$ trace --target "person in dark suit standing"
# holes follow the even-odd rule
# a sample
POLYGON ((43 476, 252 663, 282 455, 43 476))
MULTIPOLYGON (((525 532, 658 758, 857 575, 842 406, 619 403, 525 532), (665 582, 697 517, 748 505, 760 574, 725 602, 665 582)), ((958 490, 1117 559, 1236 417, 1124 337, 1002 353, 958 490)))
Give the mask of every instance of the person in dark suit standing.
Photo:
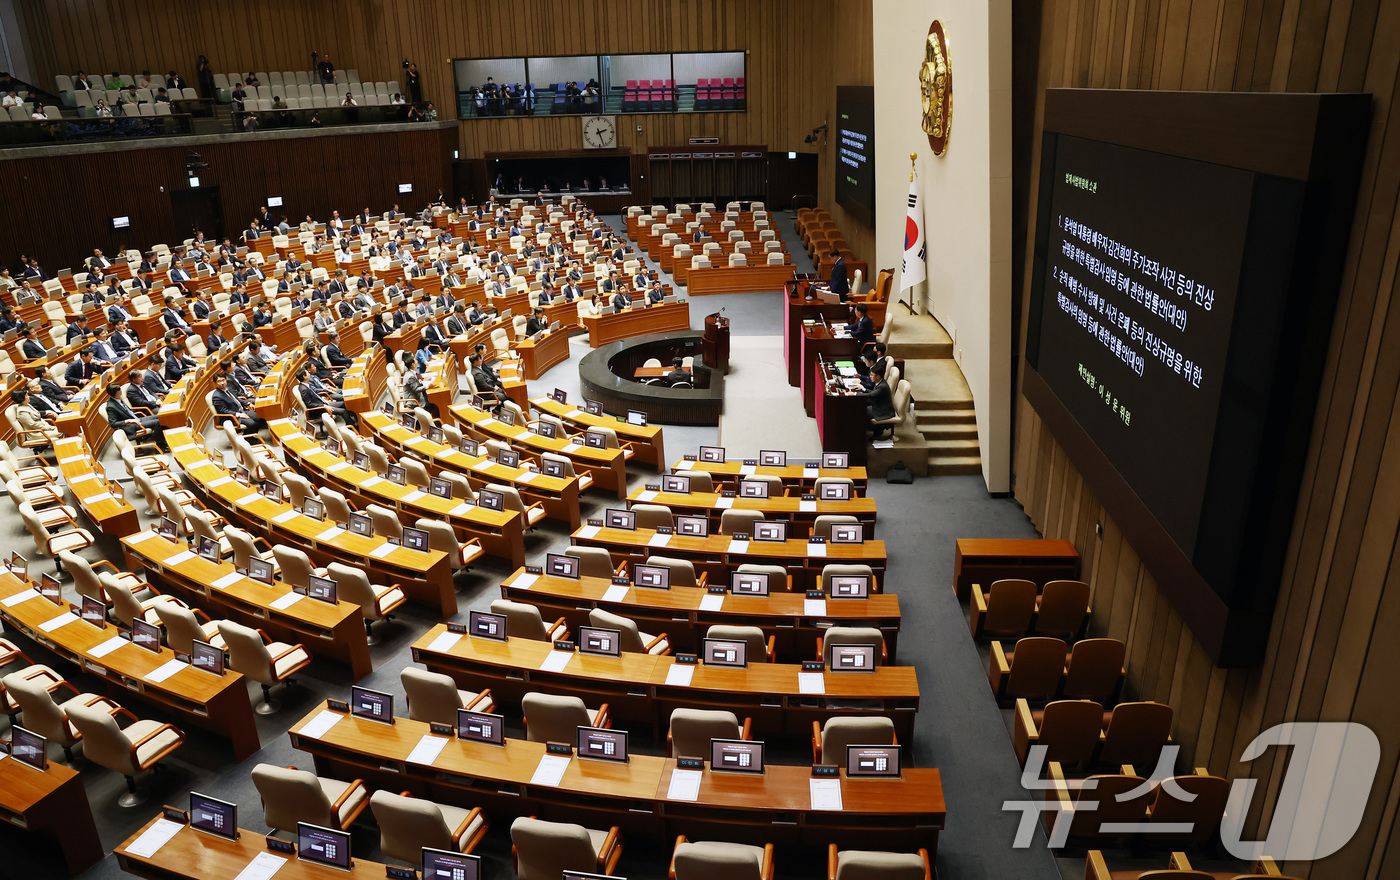
POLYGON ((832 293, 836 294, 841 302, 846 302, 850 291, 846 263, 839 250, 833 248, 830 253, 834 260, 829 279, 829 286, 832 293))
POLYGON ((871 367, 870 378, 873 383, 868 391, 867 414, 869 429, 878 433, 884 429, 873 425, 873 421, 893 418, 896 414, 892 400, 891 390, 885 380, 885 367, 883 362, 877 362, 871 367))
POLYGON ((120 398, 120 385, 114 382, 107 385, 107 392, 109 399, 106 405, 106 413, 109 424, 113 429, 122 431, 132 440, 148 436, 153 437, 158 446, 163 450, 167 449, 163 434, 163 429, 156 415, 141 416, 120 398))
POLYGON ((226 376, 218 375, 215 379, 215 388, 212 399, 216 414, 216 421, 222 423, 229 419, 234 420, 240 430, 246 432, 257 432, 267 425, 266 421, 247 412, 245 404, 229 390, 226 376))
POLYGON ((860 343, 862 347, 874 342, 875 337, 872 320, 868 317, 868 306, 864 303, 858 303, 855 307, 855 320, 847 323, 846 328, 860 343))

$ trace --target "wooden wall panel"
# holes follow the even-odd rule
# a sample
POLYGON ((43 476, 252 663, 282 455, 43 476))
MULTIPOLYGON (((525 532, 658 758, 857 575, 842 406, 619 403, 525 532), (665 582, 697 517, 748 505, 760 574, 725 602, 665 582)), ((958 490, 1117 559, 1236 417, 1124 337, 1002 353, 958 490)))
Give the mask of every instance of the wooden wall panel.
MULTIPOLYGON (((818 150, 820 161, 818 202, 830 211, 835 222, 858 260, 872 261, 875 254, 875 231, 873 226, 855 218, 836 202, 834 190, 835 174, 834 167, 837 139, 834 133, 836 122, 835 86, 853 85, 873 86, 873 9, 871 0, 835 0, 832 21, 834 26, 830 35, 829 71, 832 88, 827 106, 823 108, 821 119, 813 122, 811 128, 826 120, 830 128, 825 144, 818 150)), ((880 269, 871 263, 871 275, 880 269)), ((902 229, 892 234, 903 235, 902 229)), ((874 278, 867 278, 866 283, 872 283, 874 278)))
MULTIPOLYGON (((1263 781, 1249 813, 1256 824, 1270 820, 1286 765, 1271 752, 1248 769, 1235 763, 1243 748, 1262 730, 1288 720, 1353 720, 1371 725, 1383 743, 1381 766, 1361 828, 1345 849, 1320 863, 1289 865, 1286 872, 1318 879, 1395 877, 1400 841, 1393 835, 1400 796, 1400 709, 1393 697, 1400 661, 1394 630, 1400 623, 1400 544, 1400 420, 1395 417, 1400 384, 1400 309, 1394 309, 1400 245, 1400 120, 1400 91, 1400 4, 1358 0, 1044 0, 1034 125, 1018 127, 1016 138, 1038 159, 1044 88, 1069 87, 1301 91, 1367 91, 1375 96, 1375 117, 1308 458, 1265 661, 1255 670, 1216 670, 1037 415, 1023 399, 1017 404, 1014 494, 1046 536, 1070 538, 1082 552, 1093 591, 1095 631, 1129 641, 1129 691, 1142 698, 1172 702, 1184 761, 1232 776, 1248 774, 1263 781), (1076 504, 1103 527, 1102 537, 1063 510, 1076 504)), ((1020 223, 1033 215, 1037 184, 1032 172, 1028 197, 1017 202, 1020 223)), ((1032 243, 1022 234, 1027 266, 1032 243)))

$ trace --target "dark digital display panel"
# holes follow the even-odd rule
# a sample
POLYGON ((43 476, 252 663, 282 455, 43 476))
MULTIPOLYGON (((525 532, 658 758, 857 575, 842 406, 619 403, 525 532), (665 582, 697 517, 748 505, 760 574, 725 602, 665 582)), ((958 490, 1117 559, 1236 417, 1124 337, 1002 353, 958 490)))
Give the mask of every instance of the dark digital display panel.
POLYGON ((875 206, 874 86, 837 86, 836 119, 829 136, 835 148, 835 193, 837 202, 858 218, 869 224, 873 222, 875 206))

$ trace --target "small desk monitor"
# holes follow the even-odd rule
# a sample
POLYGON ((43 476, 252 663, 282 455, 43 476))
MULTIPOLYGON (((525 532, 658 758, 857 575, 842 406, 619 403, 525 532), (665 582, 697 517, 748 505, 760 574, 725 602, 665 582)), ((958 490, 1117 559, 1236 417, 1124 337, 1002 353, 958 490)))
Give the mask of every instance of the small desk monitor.
POLYGON ((705 638, 702 642, 702 657, 704 665, 738 668, 744 668, 746 664, 747 641, 741 640, 719 639, 705 638))
POLYGON ((898 778, 901 774, 901 747, 897 745, 847 745, 847 777, 855 779, 864 778, 898 778))
POLYGON ((647 426, 647 414, 640 411, 629 410, 627 413, 627 423, 632 426, 641 427, 647 426))
POLYGON ((196 542, 198 556, 211 563, 218 564, 221 560, 219 543, 217 539, 207 536, 202 535, 197 537, 196 542))
POLYGON ((445 432, 443 428, 438 426, 430 428, 427 435, 429 440, 434 443, 443 444, 445 437, 445 432))
POLYGON ((514 426, 515 422, 515 416, 513 411, 506 409, 502 409, 499 413, 497 417, 500 422, 508 426, 514 426))
POLYGON ((752 531, 752 537, 754 541, 767 542, 785 542, 787 538, 787 523, 783 521, 759 521, 754 523, 752 531))
POLYGON ((418 431, 419 427, 419 421, 415 416, 409 413, 400 414, 399 421, 402 426, 412 431, 418 431))
POLYGON ((595 416, 603 416, 603 411, 602 406, 600 402, 589 400, 585 400, 585 407, 588 414, 595 416))
POLYGON ((327 865, 347 871, 351 869, 351 833, 298 822, 298 853, 300 859, 327 865))
POLYGON ((763 596, 769 595, 770 583, 769 585, 770 575, 765 572, 736 572, 731 573, 731 591, 734 595, 763 596))
POLYGON ((702 462, 711 463, 723 463, 725 460, 725 447, 700 446, 699 449, 698 459, 702 462))
POLYGON ((473 457, 479 456, 479 445, 476 441, 469 438, 463 438, 459 445, 459 449, 463 454, 473 457))
POLYGON ((620 635, 619 630, 588 626, 580 626, 577 635, 576 642, 580 653, 616 657, 621 656, 620 635))
POLYGON ((675 520, 677 534, 693 537, 707 537, 709 525, 707 516, 677 516, 675 520))
POLYGON ((361 451, 356 450, 351 453, 350 463, 355 467, 362 470, 369 470, 369 460, 367 454, 361 451))
POLYGON ((761 450, 759 456, 759 465, 769 467, 786 467, 786 452, 775 450, 761 450))
POLYGON ((356 686, 351 686, 351 712, 354 716, 383 723, 392 724, 394 719, 393 712, 393 694, 356 686))
POLYGON ((55 604, 62 605, 63 603, 62 597, 61 582, 52 575, 45 573, 41 575, 39 586, 39 592, 42 597, 47 599, 55 604))
POLYGON ((480 880, 480 856, 425 847, 422 850, 422 880, 480 880))
POLYGON ((505 506, 504 495, 498 491, 486 489, 481 489, 478 493, 478 505, 483 508, 495 511, 503 511, 505 506))
POLYGON ((178 540, 180 528, 178 524, 169 518, 161 517, 157 526, 156 532, 160 536, 173 541, 178 540))
POLYGON ((274 481, 270 480, 264 480, 260 487, 260 493, 267 499, 277 503, 281 503, 283 496, 282 486, 274 481))
POLYGON ((27 559, 15 551, 11 556, 8 565, 9 570, 22 578, 27 578, 27 559))
POLYGON ((387 467, 385 474, 385 479, 394 484, 400 486, 406 486, 407 482, 407 473, 406 468, 400 465, 394 464, 387 467))
POLYGON ((351 533, 363 537, 373 537, 373 523, 372 519, 368 514, 360 512, 352 512, 349 516, 347 528, 351 533))
POLYGON ((520 463, 520 457, 518 451, 502 449, 497 452, 497 462, 501 465, 514 468, 518 468, 520 463))
POLYGON ((691 494, 691 480, 689 476, 681 474, 662 475, 662 491, 669 493, 686 494, 691 494))
POLYGON ((453 485, 449 480, 439 477, 430 477, 428 490, 430 495, 447 500, 451 500, 453 496, 453 485))
POLYGON ((711 770, 722 772, 740 772, 762 774, 764 770, 764 742, 754 741, 723 739, 711 739, 711 770))
POLYGON ((831 526, 830 537, 830 544, 860 544, 864 542, 864 527, 858 523, 850 523, 848 524, 835 524, 831 526))
POLYGON ((664 590, 669 589, 669 568, 662 566, 644 565, 640 564, 633 567, 635 586, 664 590))
POLYGON ((221 677, 224 673, 224 654, 222 650, 207 642, 199 640, 193 640, 191 646, 190 665, 221 677))
POLYGON ((628 733, 624 730, 614 730, 579 726, 577 730, 577 753, 580 758, 586 758, 626 763, 628 759, 628 733))
POLYGON ((429 534, 426 530, 405 526, 402 530, 402 547, 420 552, 429 552, 429 534))
POLYGON ((249 558, 249 567, 247 575, 251 579, 259 581, 268 585, 272 585, 274 581, 273 572, 273 565, 270 561, 258 558, 249 558))
POLYGON ((337 582, 331 579, 310 574, 308 578, 308 586, 306 596, 330 604, 337 604, 337 582))
POLYGON ((565 462, 551 458, 544 458, 542 461, 543 473, 547 476, 562 479, 567 479, 566 466, 565 462))
POLYGON ((503 641, 507 640, 506 629, 506 619, 504 615, 472 610, 469 614, 468 630, 471 635, 479 637, 503 641))
POLYGON ((635 530, 635 512, 627 509, 606 509, 605 514, 605 527, 629 530, 635 530))
POLYGON ((155 653, 159 653, 161 649, 160 642, 160 627, 136 617, 132 622, 131 637, 132 643, 155 653))
POLYGON ((869 597, 870 578, 866 575, 839 575, 830 577, 830 593, 833 598, 864 599, 869 597))
POLYGON ((99 628, 105 629, 106 617, 106 607, 103 603, 88 596, 82 596, 80 615, 82 620, 99 628))
POLYGON ((599 431, 591 430, 585 430, 584 437, 585 446, 589 448, 599 449, 603 449, 607 448, 607 436, 599 431))
POLYGON ((190 828, 228 839, 238 839, 237 815, 237 804, 213 798, 193 791, 190 794, 189 806, 190 828))
POLYGON ((823 483, 820 489, 819 500, 824 501, 846 501, 850 499, 851 495, 851 484, 843 482, 837 482, 833 483, 823 483))
POLYGON ((47 738, 21 727, 12 727, 10 747, 10 754, 12 758, 41 771, 45 770, 47 765, 47 738))
POLYGON ((551 394, 551 398, 556 402, 562 404, 567 404, 567 394, 563 389, 555 388, 551 394))
POLYGON ((247 467, 238 466, 233 469, 232 475, 237 482, 245 486, 251 486, 251 475, 247 467))
POLYGON ((769 484, 765 481, 744 480, 739 483, 740 497, 749 498, 765 499, 769 497, 769 484))
POLYGON ((338 439, 331 437, 327 437, 323 442, 324 448, 333 455, 339 456, 342 451, 341 443, 338 439))
POLYGON ((551 422, 541 421, 537 425, 536 432, 542 436, 549 439, 557 439, 558 435, 558 429, 556 425, 551 422))
POLYGON ((823 452, 821 460, 821 467, 832 469, 845 469, 849 467, 849 453, 845 452, 823 452))
POLYGON ((545 573, 552 576, 574 579, 580 579, 580 560, 575 557, 562 554, 549 553, 546 558, 545 573))
POLYGON ((831 672, 876 672, 876 648, 870 645, 838 644, 829 647, 830 665, 831 672))
POLYGON ((458 739, 501 746, 505 745, 503 715, 480 712, 460 708, 457 713, 458 739))

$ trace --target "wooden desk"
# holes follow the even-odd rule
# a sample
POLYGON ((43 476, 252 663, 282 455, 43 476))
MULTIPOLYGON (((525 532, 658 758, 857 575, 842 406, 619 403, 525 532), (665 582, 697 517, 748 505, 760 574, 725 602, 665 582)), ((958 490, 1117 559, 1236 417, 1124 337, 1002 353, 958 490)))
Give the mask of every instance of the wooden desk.
POLYGON ((622 312, 596 316, 590 315, 583 318, 584 327, 588 330, 590 347, 597 348, 605 344, 647 334, 671 331, 690 330, 689 303, 683 300, 675 303, 657 305, 650 308, 633 307, 622 312))
POLYGON ((675 760, 633 753, 628 764, 572 758, 558 786, 536 785, 531 780, 546 745, 510 738, 503 747, 450 739, 431 765, 412 764, 406 759, 429 729, 427 724, 397 717, 392 726, 346 715, 318 739, 300 735, 301 728, 327 707, 323 702, 288 732, 294 747, 312 755, 317 774, 344 779, 361 778, 369 788, 401 791, 462 807, 480 806, 500 829, 514 816, 533 815, 552 821, 580 822, 591 828, 619 825, 627 832, 669 841, 678 833, 706 839, 824 847, 828 842, 891 849, 929 848, 932 855, 947 816, 938 769, 907 768, 898 780, 842 780, 843 811, 825 812, 811 809, 808 766, 768 764, 765 775, 705 773, 696 802, 673 801, 667 798, 675 760))
POLYGON ((866 541, 874 540, 875 534, 876 508, 874 500, 867 497, 854 497, 846 501, 803 500, 796 496, 760 498, 724 497, 717 493, 696 492, 689 494, 669 493, 639 488, 627 496, 628 507, 637 502, 667 506, 674 514, 705 515, 710 518, 710 532, 718 532, 720 519, 725 508, 756 510, 764 513, 766 519, 783 519, 789 521, 789 536, 799 538, 806 537, 817 517, 824 514, 842 514, 855 516, 864 525, 866 541))
POLYGON ((811 613, 803 592, 775 592, 766 597, 725 595, 710 596, 703 590, 684 588, 666 590, 626 587, 620 597, 609 598, 610 580, 602 578, 564 578, 546 575, 525 578, 520 568, 501 587, 502 597, 535 605, 549 621, 565 616, 572 630, 589 623, 588 612, 597 607, 635 620, 642 631, 657 634, 665 631, 674 652, 696 653, 710 625, 759 626, 767 636, 776 636, 775 648, 778 658, 793 662, 817 658, 816 642, 830 626, 873 626, 882 630, 891 662, 895 662, 901 618, 898 596, 892 593, 875 594, 864 600, 826 600, 823 614, 811 613))
POLYGON ((614 491, 619 499, 625 497, 627 480, 625 451, 620 448, 596 449, 561 438, 546 438, 521 425, 507 425, 490 414, 465 404, 458 404, 449 408, 448 412, 474 437, 496 439, 506 443, 534 461, 539 461, 542 452, 548 452, 569 458, 576 471, 582 469, 592 475, 595 486, 614 491))
POLYGON ((973 583, 987 587, 996 580, 1004 578, 1021 578, 1031 580, 1042 586, 1051 579, 1079 579, 1080 565, 1079 554, 1071 541, 1060 539, 957 539, 954 576, 954 589, 960 600, 967 600, 973 583))
POLYGON ((100 464, 94 461, 85 439, 81 437, 67 437, 55 444, 55 454, 63 479, 86 517, 103 533, 120 537, 134 533, 140 528, 135 508, 125 500, 124 491, 119 484, 108 481, 100 464))
POLYGON ((872 591, 877 591, 883 582, 887 559, 885 543, 877 540, 856 544, 809 544, 805 539, 792 539, 782 542, 749 541, 742 549, 726 535, 712 534, 704 538, 674 534, 661 536, 651 529, 626 530, 588 525, 576 530, 571 537, 574 545, 604 548, 612 555, 614 564, 624 560, 637 564, 653 554, 691 560, 698 573, 707 573, 711 584, 727 584, 729 575, 743 564, 779 565, 787 569, 793 593, 821 587, 821 571, 826 564, 865 564, 871 567, 875 575, 872 591))
MULTIPOLYGON (((633 378, 639 381, 651 378, 662 378, 668 375, 675 368, 672 366, 650 367, 639 367, 634 370, 633 378)), ((692 368, 688 367, 682 367, 681 369, 688 374, 693 374, 692 368)))
POLYGON ((635 452, 632 462, 643 461, 655 466, 659 472, 664 468, 666 459, 664 452, 663 429, 660 425, 636 426, 609 416, 595 416, 570 404, 558 402, 549 397, 533 397, 528 402, 538 411, 550 414, 582 430, 592 427, 608 427, 614 430, 621 442, 629 443, 635 452))
POLYGON ((815 416, 823 452, 843 452, 848 454, 850 463, 863 467, 867 461, 868 442, 866 434, 868 395, 862 391, 851 391, 838 383, 839 373, 833 369, 835 362, 826 360, 818 366, 814 384, 815 416))
MULTIPOLYGON (((115 849, 116 862, 124 872, 150 880, 232 880, 259 854, 267 851, 265 834, 241 829, 238 840, 230 840, 194 830, 186 825, 152 856, 137 856, 128 850, 143 833, 161 818, 157 814, 138 832, 115 849)), ((276 853, 287 862, 275 873, 276 880, 381 880, 385 877, 385 864, 355 859, 349 872, 276 853)), ((239 805, 252 812, 252 805, 239 805)))
POLYGON ((791 464, 781 467, 749 465, 737 460, 728 460, 724 462, 706 462, 690 459, 683 459, 672 464, 672 471, 677 473, 694 472, 709 473, 716 484, 723 484, 736 492, 739 481, 750 475, 767 476, 777 476, 785 486, 798 493, 814 494, 816 479, 823 477, 852 479, 856 493, 864 492, 868 487, 868 476, 866 468, 857 466, 846 468, 815 468, 797 464, 791 464))
MULTIPOLYGON (((772 266, 764 262, 742 267, 718 266, 696 269, 688 269, 685 282, 688 295, 743 293, 765 293, 782 289, 784 283, 792 279, 794 271, 790 256, 785 254, 785 264, 772 266)), ((766 260, 766 254, 758 251, 750 256, 751 260, 766 260)), ((681 283, 679 275, 676 283, 681 283)))
POLYGON ((591 706, 607 701, 613 718, 649 725, 655 734, 666 729, 672 709, 685 707, 733 710, 740 717, 751 717, 756 732, 796 737, 810 736, 811 723, 839 715, 875 715, 892 718, 901 742, 910 742, 920 694, 914 668, 882 666, 873 673, 825 673, 825 695, 801 695, 799 681, 800 664, 751 663, 745 670, 696 665, 689 685, 666 684, 674 658, 628 653, 616 659, 575 653, 562 672, 546 672, 539 667, 553 648, 548 642, 519 639, 498 641, 462 635, 450 648, 431 648, 435 639, 446 632, 445 625, 437 625, 412 645, 413 659, 433 671, 451 675, 463 686, 490 686, 499 704, 517 702, 526 693, 540 691, 578 696, 591 706))
POLYGON ((41 835, 57 846, 63 857, 69 876, 76 876, 104 857, 104 851, 96 829, 90 805, 80 775, 69 766, 51 762, 43 772, 8 756, 0 760, 0 819, 21 830, 10 834, 33 846, 33 835, 41 835))
POLYGON ((514 348, 521 360, 526 380, 537 380, 552 367, 566 360, 569 355, 569 333, 561 327, 559 330, 546 332, 539 342, 532 338, 526 338, 516 342, 514 348))
POLYGON ((837 337, 823 324, 804 324, 802 331, 802 360, 800 381, 805 409, 809 416, 816 416, 816 398, 820 392, 821 384, 817 369, 818 357, 853 359, 860 353, 860 341, 851 337, 837 337))
POLYGON ((803 325, 807 320, 815 321, 824 316, 829 321, 847 321, 851 307, 846 304, 830 304, 815 300, 809 301, 805 298, 811 282, 794 280, 785 285, 784 312, 784 352, 789 384, 794 387, 800 387, 801 383, 803 325))
POLYGON ((196 441, 188 429, 177 429, 166 434, 174 458, 197 491, 230 522, 256 535, 266 536, 272 544, 282 543, 303 550, 318 566, 333 561, 363 569, 372 582, 385 585, 399 584, 410 598, 433 606, 446 618, 456 614, 457 606, 448 557, 440 551, 420 552, 393 545, 384 537, 366 538, 335 528, 333 523, 317 521, 302 515, 289 504, 273 502, 235 481, 221 462, 211 461, 202 445, 196 441))
POLYGON ((151 682, 145 677, 175 657, 172 651, 164 647, 158 654, 128 643, 98 658, 91 651, 118 635, 119 629, 110 623, 100 629, 78 619, 47 633, 40 627, 66 610, 37 595, 6 607, 4 601, 33 587, 7 571, 0 574, 0 619, 49 651, 110 684, 115 701, 130 708, 132 698, 144 702, 173 717, 178 726, 193 724, 230 739, 236 759, 242 761, 261 748, 244 677, 230 669, 220 678, 187 666, 161 682, 151 682))
POLYGON ((266 631, 274 640, 304 645, 311 654, 326 657, 348 665, 356 682, 371 672, 373 668, 360 606, 342 601, 334 604, 303 598, 283 610, 271 606, 274 601, 293 591, 291 585, 278 581, 271 585, 240 576, 231 562, 212 563, 198 556, 191 556, 187 545, 145 531, 122 539, 128 570, 146 569, 147 579, 217 619, 224 618, 266 631))

